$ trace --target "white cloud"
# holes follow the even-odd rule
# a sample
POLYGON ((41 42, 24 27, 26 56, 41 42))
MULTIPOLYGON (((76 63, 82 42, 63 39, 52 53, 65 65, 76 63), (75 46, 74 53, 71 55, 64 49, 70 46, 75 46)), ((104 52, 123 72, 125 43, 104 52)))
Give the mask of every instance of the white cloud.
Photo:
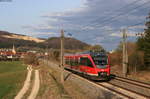
POLYGON ((49 25, 41 24, 40 25, 34 26, 23 26, 24 29, 28 29, 34 31, 47 30, 51 30, 56 28, 54 27, 49 25))
POLYGON ((109 35, 111 36, 118 37, 122 37, 122 34, 117 33, 113 33, 109 35))
MULTIPOLYGON (((119 29, 126 28, 131 25, 135 24, 142 21, 144 22, 145 18, 148 14, 150 10, 149 6, 142 6, 146 8, 142 9, 138 9, 128 14, 120 16, 122 17, 117 17, 118 14, 124 14, 132 10, 137 6, 138 6, 144 3, 144 2, 148 2, 148 0, 140 0, 136 3, 131 5, 131 6, 118 10, 116 9, 119 9, 134 2, 136 0, 83 0, 84 4, 79 8, 69 10, 62 12, 49 13, 45 15, 41 16, 47 19, 47 23, 37 26, 32 26, 27 28, 32 29, 37 32, 47 33, 51 32, 56 33, 60 31, 59 29, 63 29, 62 28, 68 32, 72 33, 73 35, 74 36, 81 40, 86 40, 86 42, 93 44, 99 42, 103 43, 104 47, 108 48, 109 49, 115 48, 116 46, 120 41, 119 37, 122 37, 119 29), (115 16, 116 16, 114 20, 110 20, 115 16), (110 44, 112 46, 107 46, 110 44), (86 38, 91 38, 89 39, 86 38)), ((132 27, 135 29, 128 31, 132 34, 130 36, 134 37, 135 33, 133 32, 138 32, 138 28, 144 28, 144 26, 143 25, 139 25, 139 26, 132 27)))
POLYGON ((139 25, 135 26, 128 27, 131 29, 138 29, 136 28, 141 29, 145 29, 147 27, 144 25, 139 25))
MULTIPOLYGON (((123 37, 123 34, 121 33, 113 33, 111 34, 110 35, 110 36, 115 37, 121 37, 119 38, 123 37)), ((126 36, 131 37, 136 37, 136 33, 131 32, 126 34, 128 35, 126 36)))

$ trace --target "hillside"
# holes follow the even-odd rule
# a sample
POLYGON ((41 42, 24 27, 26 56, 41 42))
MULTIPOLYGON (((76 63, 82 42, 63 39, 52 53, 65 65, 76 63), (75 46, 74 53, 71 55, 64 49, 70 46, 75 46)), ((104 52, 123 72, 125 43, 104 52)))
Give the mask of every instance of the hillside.
MULTIPOLYGON (((86 47, 90 46, 90 45, 83 42, 74 38, 68 38, 68 37, 64 39, 64 45, 65 49, 84 49, 86 47)), ((50 49, 51 47, 55 49, 60 49, 60 38, 58 37, 52 37, 50 38, 46 41, 49 45, 50 49)))
MULTIPOLYGON (((33 49, 40 48, 44 49, 48 46, 49 48, 58 49, 60 48, 60 41, 59 37, 52 37, 48 39, 43 39, 35 38, 24 35, 17 34, 11 33, 4 31, 0 31, 0 48, 12 48, 13 43, 17 48, 22 48, 31 49, 35 48, 33 49)), ((86 47, 91 46, 87 44, 74 38, 65 38, 65 49, 84 49, 86 47)))
POLYGON ((33 41, 37 43, 40 43, 46 41, 44 39, 34 38, 29 36, 18 34, 11 33, 4 31, 0 31, 0 38, 4 38, 13 39, 17 39, 24 40, 33 41))
POLYGON ((45 46, 41 43, 44 43, 45 40, 40 39, 27 36, 18 34, 11 33, 4 31, 0 31, 0 40, 1 44, 0 42, 0 48, 12 48, 12 46, 14 43, 16 47, 39 47, 43 48, 45 46))

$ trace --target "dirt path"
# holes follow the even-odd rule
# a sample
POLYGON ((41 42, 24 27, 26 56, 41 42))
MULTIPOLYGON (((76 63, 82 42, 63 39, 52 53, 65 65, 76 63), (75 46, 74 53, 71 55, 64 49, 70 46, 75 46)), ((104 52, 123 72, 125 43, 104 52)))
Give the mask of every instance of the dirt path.
POLYGON ((34 85, 31 92, 30 97, 29 95, 28 99, 35 99, 38 93, 40 86, 39 72, 39 70, 35 70, 35 76, 34 85))
POLYGON ((20 91, 15 98, 16 99, 21 99, 27 91, 29 89, 30 85, 31 78, 32 72, 32 68, 30 66, 27 68, 28 72, 26 79, 24 83, 24 85, 20 91))

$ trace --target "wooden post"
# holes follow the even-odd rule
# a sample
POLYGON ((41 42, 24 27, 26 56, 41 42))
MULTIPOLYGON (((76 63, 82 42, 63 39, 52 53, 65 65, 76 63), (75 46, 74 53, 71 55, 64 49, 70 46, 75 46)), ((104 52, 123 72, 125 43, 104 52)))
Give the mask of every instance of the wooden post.
POLYGON ((128 58, 127 49, 127 45, 126 41, 127 37, 126 31, 127 30, 123 29, 123 61, 122 59, 123 64, 122 62, 123 68, 123 76, 126 77, 127 76, 127 72, 128 58))
POLYGON ((49 55, 48 50, 48 41, 46 47, 47 58, 46 56, 47 62, 47 67, 48 65, 48 53, 49 55))
POLYGON ((61 51, 60 49, 61 53, 60 59, 61 73, 61 83, 64 84, 64 32, 65 31, 61 30, 61 38, 60 36, 61 44, 61 51))

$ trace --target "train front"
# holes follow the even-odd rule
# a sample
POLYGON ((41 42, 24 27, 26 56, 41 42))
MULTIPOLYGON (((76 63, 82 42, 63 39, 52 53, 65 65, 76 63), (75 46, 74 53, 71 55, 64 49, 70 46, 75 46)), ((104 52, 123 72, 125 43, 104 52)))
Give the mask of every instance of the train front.
POLYGON ((98 74, 98 78, 101 80, 108 80, 110 75, 110 65, 109 58, 105 52, 96 52, 98 53, 94 53, 92 56, 93 60, 95 64, 96 70, 98 74))

